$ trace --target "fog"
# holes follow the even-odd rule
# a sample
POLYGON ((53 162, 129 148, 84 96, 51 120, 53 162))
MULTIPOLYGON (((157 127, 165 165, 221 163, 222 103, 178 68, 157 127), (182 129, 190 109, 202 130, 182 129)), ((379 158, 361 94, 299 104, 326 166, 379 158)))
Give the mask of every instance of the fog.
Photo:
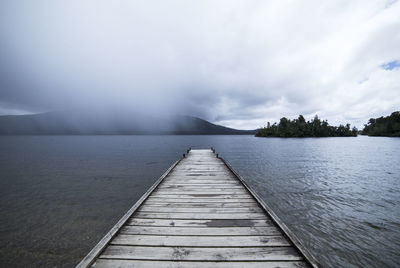
POLYGON ((316 114, 331 124, 350 123, 360 127, 371 117, 386 115, 400 108, 400 3, 396 1, 317 1, 179 1, 26 1, 12 0, 0 2, 0 110, 0 114, 21 114, 54 111, 64 111, 82 113, 94 113, 100 116, 151 114, 152 116, 181 115, 197 116, 222 125, 243 129, 253 129, 278 120, 283 116, 291 118, 304 114, 308 120, 316 114))

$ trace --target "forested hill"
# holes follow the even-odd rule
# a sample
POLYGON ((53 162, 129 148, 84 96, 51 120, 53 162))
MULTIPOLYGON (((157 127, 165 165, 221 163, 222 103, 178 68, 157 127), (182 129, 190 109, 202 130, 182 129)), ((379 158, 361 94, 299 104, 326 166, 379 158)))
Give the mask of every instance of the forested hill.
POLYGON ((269 121, 267 126, 258 130, 256 134, 257 137, 336 137, 357 136, 358 130, 354 127, 351 129, 349 124, 337 126, 330 126, 326 120, 321 121, 316 115, 313 120, 307 122, 301 114, 297 119, 291 120, 284 117, 280 119, 280 123, 275 123, 272 125, 270 125, 269 121))
POLYGON ((390 116, 369 119, 368 123, 364 126, 364 128, 362 132, 363 135, 376 136, 400 137, 400 111, 395 111, 397 112, 393 112, 390 116))
POLYGON ((239 130, 217 125, 196 117, 188 116, 160 116, 140 115, 136 114, 132 115, 126 114, 122 115, 96 114, 86 114, 59 112, 50 112, 41 114, 12 116, 0 116, 0 135, 90 135, 122 135, 141 134, 145 135, 172 134, 195 134, 193 135, 222 134, 226 135, 235 134, 247 134, 254 135, 256 130, 239 130))

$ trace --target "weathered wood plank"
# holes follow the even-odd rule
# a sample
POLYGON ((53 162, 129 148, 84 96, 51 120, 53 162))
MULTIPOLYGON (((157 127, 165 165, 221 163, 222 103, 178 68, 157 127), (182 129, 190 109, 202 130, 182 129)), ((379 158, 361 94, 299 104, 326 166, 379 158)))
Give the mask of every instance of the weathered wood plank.
MULTIPOLYGON (((213 162, 209 160, 214 160, 212 159, 207 159, 210 161, 204 162, 197 162, 192 161, 188 162, 183 162, 182 166, 180 167, 186 167, 184 168, 191 167, 202 167, 206 168, 210 166, 211 167, 219 167, 226 168, 226 166, 225 166, 219 162, 213 162)), ((205 161, 206 159, 207 158, 202 158, 202 161, 205 161)), ((192 158, 195 159, 195 157, 192 158)), ((197 158, 198 159, 200 160, 201 159, 197 158)))
POLYGON ((309 267, 305 261, 293 261, 289 262, 285 261, 258 261, 254 262, 250 261, 242 262, 234 261, 236 262, 229 262, 225 261, 221 262, 213 262, 191 261, 160 261, 138 260, 128 260, 106 259, 98 259, 95 264, 95 268, 106 268, 110 267, 127 268, 138 268, 136 267, 145 268, 211 268, 209 267, 218 268, 285 268, 302 268, 309 267))
POLYGON ((242 194, 244 193, 249 194, 248 190, 237 188, 221 188, 209 186, 209 188, 186 187, 176 188, 167 188, 169 189, 161 188, 157 189, 154 193, 173 193, 175 192, 180 194, 183 192, 208 193, 212 192, 229 193, 238 193, 242 194))
POLYGON ((134 259, 138 260, 142 259, 153 260, 182 260, 221 261, 229 260, 230 261, 247 261, 278 260, 292 261, 303 260, 302 256, 298 254, 296 250, 292 247, 266 247, 244 248, 204 248, 182 247, 151 247, 129 246, 119 246, 109 245, 100 257, 100 258, 125 259, 134 259))
POLYGON ((263 213, 237 213, 233 214, 229 213, 225 214, 215 213, 217 214, 205 213, 156 213, 140 212, 136 212, 134 217, 143 218, 166 219, 265 219, 268 217, 263 213))
POLYGON ((201 176, 184 176, 180 175, 180 176, 173 177, 169 177, 167 182, 177 182, 177 183, 181 182, 192 181, 196 182, 211 181, 220 181, 221 183, 230 182, 236 182, 236 179, 229 177, 228 177, 221 175, 216 175, 204 176, 206 175, 199 177, 201 176))
POLYGON ((215 185, 206 185, 202 186, 202 187, 198 185, 192 186, 193 185, 179 186, 179 187, 166 184, 165 186, 157 188, 157 191, 192 191, 199 192, 208 191, 206 192, 213 191, 217 191, 221 192, 228 191, 234 191, 249 192, 245 189, 241 188, 238 186, 230 186, 224 185, 224 187, 222 187, 215 185))
POLYGON ((223 170, 219 171, 197 171, 194 170, 190 171, 177 171, 176 173, 172 174, 171 175, 170 179, 195 179, 199 180, 203 179, 205 180, 218 178, 230 180, 235 180, 237 179, 233 176, 228 174, 227 171, 223 170))
POLYGON ((215 194, 234 195, 244 195, 249 196, 251 195, 247 192, 243 190, 220 190, 216 189, 208 191, 200 190, 164 190, 160 189, 162 190, 154 191, 154 195, 179 195, 186 194, 184 195, 203 194, 215 194))
POLYGON ((254 208, 215 208, 193 207, 186 207, 182 208, 170 207, 162 207, 142 205, 137 211, 143 212, 147 212, 151 213, 153 212, 174 213, 180 212, 191 213, 263 213, 262 209, 258 207, 254 208))
POLYGON ((215 184, 228 183, 235 183, 235 181, 230 179, 217 178, 217 177, 213 179, 204 179, 186 178, 173 179, 169 179, 164 183, 186 183, 201 184, 201 183, 205 184, 209 184, 213 183, 215 184))
POLYGON ((217 184, 212 185, 196 184, 163 184, 158 187, 158 189, 205 189, 243 189, 243 186, 241 186, 238 184, 221 184, 217 185, 217 184))
POLYGON ((152 196, 147 199, 148 201, 165 202, 171 202, 192 203, 207 203, 205 202, 212 203, 221 203, 219 202, 229 203, 233 202, 234 203, 242 203, 247 202, 254 203, 254 199, 250 198, 233 199, 221 198, 190 198, 192 199, 185 198, 187 199, 168 197, 154 197, 152 196))
POLYGON ((209 194, 205 193, 201 194, 200 193, 182 194, 169 194, 171 195, 165 194, 161 194, 155 193, 151 195, 153 196, 151 197, 168 198, 188 199, 203 198, 208 198, 213 199, 211 198, 226 199, 240 199, 244 198, 246 199, 251 198, 251 194, 224 194, 220 193, 216 194, 209 194))
POLYGON ((218 177, 222 179, 227 179, 234 180, 237 179, 233 176, 228 174, 227 171, 223 170, 219 171, 211 171, 213 170, 205 171, 194 171, 196 170, 188 171, 183 170, 181 171, 177 171, 171 175, 170 179, 183 179, 187 178, 198 179, 212 179, 218 177))
POLYGON ((240 219, 217 219, 199 220, 189 219, 191 220, 173 219, 150 219, 136 218, 136 217, 130 219, 127 223, 127 225, 140 226, 161 226, 192 227, 204 228, 211 227, 270 227, 274 226, 273 222, 269 219, 258 220, 240 219))
POLYGON ((190 187, 190 186, 194 187, 198 186, 199 187, 226 187, 228 188, 232 186, 238 186, 242 185, 238 182, 234 181, 225 181, 221 183, 215 182, 215 180, 211 180, 213 181, 209 184, 205 183, 202 181, 187 182, 189 181, 187 180, 178 180, 175 182, 171 181, 167 181, 162 184, 163 188, 165 186, 172 186, 176 185, 190 187))
MULTIPOLYGON (((198 166, 190 165, 184 165, 186 164, 182 162, 182 165, 179 166, 179 169, 177 169, 173 172, 178 173, 183 173, 185 172, 191 174, 189 173, 204 172, 217 172, 221 173, 227 170, 227 168, 226 166, 204 165, 196 165, 198 166)), ((229 173, 225 173, 223 174, 230 175, 229 173)))
POLYGON ((229 180, 236 180, 235 176, 229 175, 227 173, 227 171, 219 171, 221 172, 213 171, 190 171, 192 172, 186 171, 182 171, 171 175, 170 179, 187 179, 206 180, 215 179, 217 178, 229 180))
POLYGON ((179 235, 210 236, 210 235, 217 236, 224 236, 228 235, 233 236, 241 236, 245 235, 247 236, 254 235, 258 236, 263 235, 275 236, 280 234, 279 230, 275 227, 210 227, 206 228, 186 227, 181 227, 173 226, 169 227, 141 226, 125 226, 121 228, 120 233, 123 234, 151 235, 179 235))
POLYGON ((168 236, 156 235, 158 236, 150 235, 127 235, 121 234, 113 239, 110 243, 114 245, 148 246, 164 246, 195 247, 253 247, 290 246, 291 244, 288 240, 281 235, 275 236, 202 236, 168 236))
POLYGON ((165 182, 165 185, 171 185, 179 183, 179 184, 194 185, 192 184, 199 185, 197 184, 206 185, 212 185, 212 186, 221 184, 230 185, 238 185, 235 181, 227 180, 199 180, 188 179, 184 180, 173 180, 165 182))
POLYGON ((143 205, 154 207, 172 207, 177 208, 181 207, 192 208, 198 207, 217 208, 257 208, 261 207, 256 203, 254 202, 242 203, 224 203, 220 202, 206 203, 189 203, 185 202, 179 203, 169 203, 146 201, 143 205))

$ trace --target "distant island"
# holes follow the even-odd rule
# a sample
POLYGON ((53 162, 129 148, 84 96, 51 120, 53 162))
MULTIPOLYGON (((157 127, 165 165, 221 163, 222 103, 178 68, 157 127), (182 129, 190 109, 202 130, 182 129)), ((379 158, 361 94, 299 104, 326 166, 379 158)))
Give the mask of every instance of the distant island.
POLYGON ((362 131, 362 135, 375 136, 400 137, 400 111, 395 111, 397 112, 393 112, 390 116, 375 118, 371 118, 365 126, 364 124, 364 128, 362 131))
POLYGON ((330 126, 326 120, 321 121, 317 115, 310 121, 306 121, 304 117, 301 114, 297 119, 291 120, 284 117, 280 119, 280 122, 272 124, 272 125, 268 122, 267 126, 259 129, 255 135, 257 137, 282 137, 286 138, 293 137, 340 137, 357 136, 358 132, 357 128, 353 127, 351 130, 350 124, 335 126, 330 126))

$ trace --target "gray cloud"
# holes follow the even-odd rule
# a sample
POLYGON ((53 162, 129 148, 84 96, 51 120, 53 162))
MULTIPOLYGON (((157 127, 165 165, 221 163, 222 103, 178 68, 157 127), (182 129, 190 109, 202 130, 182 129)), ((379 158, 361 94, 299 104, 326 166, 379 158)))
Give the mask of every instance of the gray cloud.
POLYGON ((400 68, 384 69, 383 65, 400 59, 400 3, 395 1, 310 1, 306 2, 290 1, 167 1, 67 1, 63 2, 45 1, 15 1, 2 1, 0 10, 0 114, 72 109, 88 109, 146 110, 158 113, 175 113, 197 115, 221 124, 239 128, 253 128, 265 125, 267 121, 277 121, 281 116, 296 117, 300 113, 309 118, 316 114, 334 124, 348 122, 361 126, 369 117, 387 114, 400 108, 400 68))

